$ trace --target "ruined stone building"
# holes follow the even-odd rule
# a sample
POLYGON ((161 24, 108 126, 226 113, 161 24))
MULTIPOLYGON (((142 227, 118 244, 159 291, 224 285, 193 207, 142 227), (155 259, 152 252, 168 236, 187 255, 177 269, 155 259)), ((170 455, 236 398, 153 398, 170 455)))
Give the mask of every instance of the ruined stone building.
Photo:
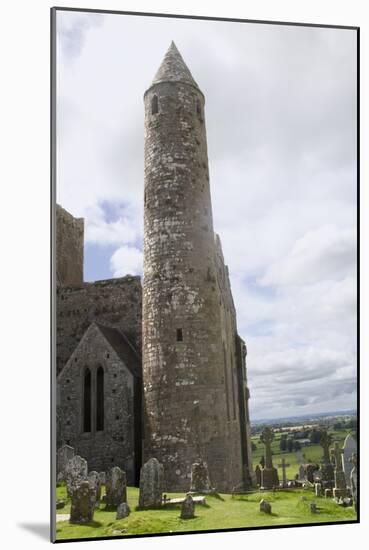
POLYGON ((219 491, 229 491, 236 486, 250 486, 253 482, 246 368, 246 346, 237 331, 236 316, 227 267, 224 262, 220 239, 214 232, 210 191, 205 122, 205 98, 174 44, 172 43, 151 85, 144 95, 145 119, 144 262, 143 287, 139 278, 130 276, 92 283, 83 283, 83 220, 77 220, 61 208, 57 208, 57 281, 58 442, 68 444, 88 460, 90 469, 104 470, 114 464, 126 470, 129 483, 136 483, 141 462, 155 456, 164 466, 166 490, 189 491, 191 465, 200 458, 207 462, 212 485, 219 491))
POLYGON ((142 290, 140 278, 130 276, 84 284, 82 267, 83 261, 83 220, 77 220, 58 205, 56 209, 57 243, 57 343, 57 446, 65 444, 72 446, 76 453, 87 459, 90 470, 105 471, 113 465, 119 466, 126 471, 128 483, 137 484, 142 457, 142 363, 141 358, 142 304, 142 290), (63 253, 69 248, 71 253, 63 253))

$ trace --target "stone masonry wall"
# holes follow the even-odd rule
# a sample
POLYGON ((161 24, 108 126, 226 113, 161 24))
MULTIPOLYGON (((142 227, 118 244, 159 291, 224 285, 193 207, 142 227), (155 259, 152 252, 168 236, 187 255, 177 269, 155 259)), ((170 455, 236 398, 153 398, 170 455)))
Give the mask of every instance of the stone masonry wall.
MULTIPOLYGON (((151 87, 145 95, 145 197, 143 315, 143 358, 145 403, 147 416, 145 447, 145 459, 156 456, 164 465, 166 490, 189 490, 191 465, 199 456, 208 462, 211 482, 220 491, 229 491, 242 481, 243 474, 237 418, 228 420, 226 390, 231 360, 231 343, 235 338, 235 321, 226 322, 222 317, 225 313, 217 277, 217 267, 210 195, 203 94, 195 87, 181 82, 161 82, 151 87), (152 114, 153 95, 158 99, 158 113, 152 114), (224 362, 223 339, 226 347, 227 366, 224 362)), ((231 309, 226 314, 231 318, 231 309)))
MULTIPOLYGON (((228 268, 225 264, 220 239, 216 234, 215 240, 216 278, 219 291, 223 353, 224 357, 224 373, 227 410, 228 444, 229 453, 231 461, 235 460, 237 464, 242 463, 243 477, 241 481, 246 487, 250 485, 249 477, 247 473, 248 464, 247 443, 248 438, 246 412, 244 405, 244 389, 243 374, 240 379, 238 372, 237 335, 236 312, 231 289, 228 268)), ((245 365, 243 365, 244 376, 246 376, 245 365)))
POLYGON ((92 321, 98 321, 123 331, 135 346, 140 354, 141 348, 142 320, 142 290, 140 277, 134 276, 125 277, 85 284, 77 287, 69 286, 57 288, 57 372, 60 372, 81 339, 84 333, 92 321))
POLYGON ((84 222, 83 218, 75 218, 59 205, 56 205, 56 267, 57 285, 79 285, 83 283, 84 230, 84 222))
POLYGON ((58 437, 59 443, 71 445, 75 449, 75 453, 85 458, 88 462, 88 470, 105 471, 114 466, 118 466, 126 471, 128 483, 133 484, 138 481, 135 477, 134 408, 134 396, 135 382, 133 376, 112 348, 101 335, 97 326, 92 324, 79 346, 71 356, 67 364, 58 378, 58 411, 64 421, 60 423, 58 437), (87 366, 92 372, 92 423, 90 432, 83 432, 83 397, 84 375, 87 366), (104 428, 101 432, 96 430, 96 420, 94 414, 96 406, 95 400, 96 390, 96 371, 100 365, 104 370, 104 428))

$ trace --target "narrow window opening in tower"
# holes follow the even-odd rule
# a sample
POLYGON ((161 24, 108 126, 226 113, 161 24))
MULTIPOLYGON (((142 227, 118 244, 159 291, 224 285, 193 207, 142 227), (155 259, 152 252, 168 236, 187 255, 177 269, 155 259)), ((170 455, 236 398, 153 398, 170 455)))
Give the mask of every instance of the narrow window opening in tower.
POLYGON ((104 370, 100 365, 97 370, 96 383, 96 431, 104 431, 104 370))
POLYGON ((177 341, 179 342, 183 341, 183 335, 182 328, 178 328, 177 331, 177 341))
POLYGON ((155 95, 152 97, 151 104, 151 110, 152 114, 157 114, 158 112, 158 99, 157 95, 155 95))
POLYGON ((91 372, 89 368, 86 368, 84 375, 84 394, 83 405, 84 403, 83 412, 83 432, 91 432, 91 372))

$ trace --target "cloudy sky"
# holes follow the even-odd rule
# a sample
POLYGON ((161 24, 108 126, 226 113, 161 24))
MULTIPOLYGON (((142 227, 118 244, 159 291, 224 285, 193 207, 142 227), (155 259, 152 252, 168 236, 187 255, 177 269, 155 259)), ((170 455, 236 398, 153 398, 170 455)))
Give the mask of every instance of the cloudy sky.
POLYGON ((230 273, 240 335, 247 341, 251 418, 256 419, 356 408, 356 36, 355 31, 271 25, 184 20, 166 18, 57 12, 57 201, 75 216, 85 217, 85 279, 89 281, 142 273, 143 212, 143 96, 173 39, 205 96, 210 177, 215 229, 220 235, 230 273))

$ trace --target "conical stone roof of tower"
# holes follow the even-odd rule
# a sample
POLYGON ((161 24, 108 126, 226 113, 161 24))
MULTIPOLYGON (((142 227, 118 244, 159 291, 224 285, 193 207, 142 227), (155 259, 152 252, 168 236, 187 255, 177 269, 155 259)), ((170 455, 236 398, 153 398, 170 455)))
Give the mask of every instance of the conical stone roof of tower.
POLYGON ((170 81, 175 82, 184 82, 196 87, 199 89, 198 85, 192 76, 190 71, 185 63, 174 42, 172 41, 170 46, 166 53, 162 62, 153 80, 152 85, 162 82, 166 82, 170 81))

